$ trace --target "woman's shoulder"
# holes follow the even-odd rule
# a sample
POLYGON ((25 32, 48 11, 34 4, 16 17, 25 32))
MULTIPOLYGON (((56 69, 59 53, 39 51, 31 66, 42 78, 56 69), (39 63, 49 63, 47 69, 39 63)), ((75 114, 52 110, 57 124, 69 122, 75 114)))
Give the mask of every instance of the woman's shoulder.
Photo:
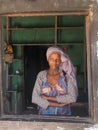
POLYGON ((37 76, 40 77, 46 77, 47 71, 48 70, 43 70, 39 72, 37 76))

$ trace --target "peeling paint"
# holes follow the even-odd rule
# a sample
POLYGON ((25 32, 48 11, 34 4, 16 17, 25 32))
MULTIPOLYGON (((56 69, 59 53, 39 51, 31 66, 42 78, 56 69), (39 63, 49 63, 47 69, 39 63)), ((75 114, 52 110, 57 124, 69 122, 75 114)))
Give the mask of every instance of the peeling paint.
POLYGON ((57 129, 55 130, 65 130, 65 128, 57 126, 57 129))
POLYGON ((96 124, 93 126, 88 128, 84 128, 84 130, 98 130, 98 124, 96 124))
POLYGON ((58 0, 56 0, 54 3, 55 8, 56 7, 60 7, 59 6, 58 0))

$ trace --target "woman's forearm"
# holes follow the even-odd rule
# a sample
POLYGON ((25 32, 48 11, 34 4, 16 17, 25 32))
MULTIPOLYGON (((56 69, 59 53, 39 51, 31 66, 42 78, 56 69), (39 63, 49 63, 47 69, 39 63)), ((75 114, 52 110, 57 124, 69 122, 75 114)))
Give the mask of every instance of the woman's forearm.
POLYGON ((65 103, 60 103, 49 101, 49 106, 58 107, 62 107, 66 105, 65 103))
POLYGON ((68 104, 66 103, 58 103, 57 99, 55 98, 57 97, 47 96, 43 94, 40 96, 45 99, 49 102, 50 106, 62 107, 63 106, 68 104))
POLYGON ((47 96, 43 94, 40 96, 45 99, 49 102, 49 106, 58 107, 62 107, 68 104, 66 103, 58 103, 56 99, 56 97, 47 96))
POLYGON ((41 96, 41 97, 49 101, 57 102, 57 101, 56 97, 48 96, 44 95, 43 93, 41 96))

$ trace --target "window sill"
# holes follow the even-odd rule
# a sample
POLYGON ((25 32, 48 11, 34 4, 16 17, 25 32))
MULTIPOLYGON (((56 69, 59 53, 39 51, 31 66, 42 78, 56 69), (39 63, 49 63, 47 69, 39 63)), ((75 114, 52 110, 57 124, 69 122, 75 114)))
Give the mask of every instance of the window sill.
POLYGON ((9 121, 7 120, 14 121, 32 121, 47 122, 67 122, 70 123, 68 122, 73 123, 88 123, 93 124, 93 119, 90 117, 85 117, 71 116, 49 116, 37 115, 32 114, 28 115, 3 115, 0 117, 0 121, 1 120, 9 121))

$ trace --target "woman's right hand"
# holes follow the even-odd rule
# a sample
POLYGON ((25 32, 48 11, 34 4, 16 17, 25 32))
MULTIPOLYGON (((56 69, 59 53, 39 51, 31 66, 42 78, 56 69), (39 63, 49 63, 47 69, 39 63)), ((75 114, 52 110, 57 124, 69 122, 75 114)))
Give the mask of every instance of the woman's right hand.
POLYGON ((47 96, 44 94, 42 94, 41 97, 49 101, 51 107, 52 106, 58 107, 62 107, 68 104, 65 103, 59 103, 56 101, 56 97, 53 97, 47 96))
POLYGON ((66 105, 66 103, 62 103, 54 102, 49 101, 50 106, 58 107, 62 107, 66 105))

